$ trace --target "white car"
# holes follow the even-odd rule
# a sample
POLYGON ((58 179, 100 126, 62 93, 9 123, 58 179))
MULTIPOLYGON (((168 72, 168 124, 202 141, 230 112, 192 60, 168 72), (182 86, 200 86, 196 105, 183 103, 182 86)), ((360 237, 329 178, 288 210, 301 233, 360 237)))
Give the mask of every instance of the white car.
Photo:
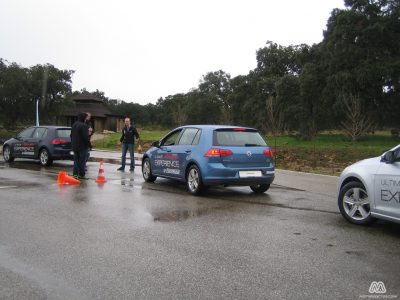
POLYGON ((382 156, 363 160, 356 163, 345 168, 340 176, 337 189, 338 201, 338 205, 341 213, 349 222, 362 225, 370 223, 376 218, 400 223, 400 145, 397 146, 386 152, 382 156))

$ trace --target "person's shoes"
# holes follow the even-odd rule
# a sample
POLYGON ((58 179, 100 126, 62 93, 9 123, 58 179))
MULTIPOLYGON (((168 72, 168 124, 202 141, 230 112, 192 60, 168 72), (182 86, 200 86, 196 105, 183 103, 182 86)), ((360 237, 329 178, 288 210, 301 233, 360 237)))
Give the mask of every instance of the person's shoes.
POLYGON ((130 168, 130 172, 134 172, 134 168, 130 168))
POLYGON ((116 170, 118 171, 124 171, 124 169, 125 168, 121 167, 116 170))
POLYGON ((88 180, 89 178, 85 176, 78 176, 78 178, 76 179, 83 180, 88 180))
POLYGON ((75 174, 72 176, 72 177, 76 179, 79 179, 79 176, 75 174))

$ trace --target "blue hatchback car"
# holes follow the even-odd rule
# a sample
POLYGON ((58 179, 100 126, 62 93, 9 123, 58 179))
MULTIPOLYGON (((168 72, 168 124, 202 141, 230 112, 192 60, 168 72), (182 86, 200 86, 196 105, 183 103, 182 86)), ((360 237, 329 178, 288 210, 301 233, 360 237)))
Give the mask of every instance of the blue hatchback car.
POLYGON ((256 193, 263 193, 268 190, 274 179, 275 172, 272 151, 256 129, 233 126, 205 125, 190 125, 175 128, 159 141, 153 143, 151 148, 144 153, 142 163, 142 173, 146 182, 154 182, 158 176, 166 178, 175 179, 186 182, 189 192, 196 195, 200 194, 207 186, 221 185, 225 186, 234 185, 249 186, 256 193))
POLYGON ((6 141, 3 146, 3 156, 5 161, 10 163, 14 161, 15 158, 22 158, 39 159, 40 165, 47 166, 52 164, 53 160, 72 159, 73 155, 70 136, 71 132, 71 127, 51 126, 34 126, 23 130, 14 137, 6 141))

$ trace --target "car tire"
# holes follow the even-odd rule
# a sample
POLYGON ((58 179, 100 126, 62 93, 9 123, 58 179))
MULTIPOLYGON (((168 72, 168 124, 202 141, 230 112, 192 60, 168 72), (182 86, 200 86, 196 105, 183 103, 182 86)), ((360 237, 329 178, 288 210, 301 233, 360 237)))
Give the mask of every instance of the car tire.
POLYGON ((153 182, 155 181, 157 177, 152 174, 150 160, 149 158, 145 158, 142 164, 142 173, 143 177, 146 182, 153 182))
POLYGON ((202 181, 202 178, 200 170, 197 166, 198 165, 192 165, 188 168, 186 177, 187 187, 189 192, 194 195, 200 195, 205 191, 205 187, 202 181))
POLYGON ((344 218, 351 223, 361 225, 365 225, 369 224, 375 220, 372 216, 370 210, 370 204, 368 194, 363 184, 357 181, 353 181, 346 184, 341 188, 338 199, 338 203, 339 209, 344 218))
POLYGON ((48 166, 52 164, 52 160, 48 150, 44 148, 40 150, 39 155, 39 160, 41 165, 44 166, 48 166))
POLYGON ((7 146, 7 145, 3 147, 3 157, 5 161, 9 163, 14 161, 14 157, 12 157, 11 150, 10 146, 7 146))
POLYGON ((253 192, 256 193, 260 194, 265 192, 270 188, 270 184, 259 184, 257 185, 251 185, 250 187, 253 192))

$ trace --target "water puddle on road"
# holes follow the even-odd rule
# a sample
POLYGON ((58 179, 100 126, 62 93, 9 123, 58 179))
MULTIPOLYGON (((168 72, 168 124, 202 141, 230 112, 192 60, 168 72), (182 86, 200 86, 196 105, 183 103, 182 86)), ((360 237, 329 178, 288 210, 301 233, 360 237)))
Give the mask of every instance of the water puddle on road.
POLYGON ((185 210, 187 209, 169 211, 151 212, 151 214, 154 218, 155 223, 156 222, 178 222, 183 221, 190 218, 203 216, 206 215, 210 214, 215 211, 221 210, 228 209, 232 207, 230 204, 229 206, 207 207, 203 207, 195 209, 185 210))
POLYGON ((0 178, 0 188, 4 189, 7 188, 12 188, 25 187, 23 188, 30 187, 35 187, 40 186, 40 184, 36 182, 27 181, 17 180, 11 180, 7 178, 1 177, 0 178))
POLYGON ((132 178, 122 178, 124 179, 110 180, 108 181, 109 183, 117 185, 120 185, 127 188, 133 188, 134 186, 134 179, 132 178))

